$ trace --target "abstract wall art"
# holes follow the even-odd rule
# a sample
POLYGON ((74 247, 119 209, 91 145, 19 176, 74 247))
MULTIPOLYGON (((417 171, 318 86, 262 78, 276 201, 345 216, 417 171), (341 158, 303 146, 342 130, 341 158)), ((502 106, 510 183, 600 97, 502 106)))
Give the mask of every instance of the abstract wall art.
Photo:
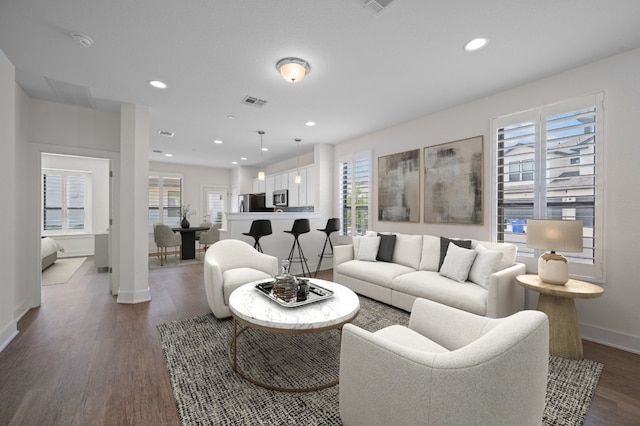
POLYGON ((474 137, 424 148, 424 221, 428 223, 446 223, 483 225, 483 136, 474 137))
POLYGON ((420 149, 384 156, 378 158, 378 220, 385 221, 419 222, 420 218, 419 206, 420 192, 419 188, 420 174, 420 149))

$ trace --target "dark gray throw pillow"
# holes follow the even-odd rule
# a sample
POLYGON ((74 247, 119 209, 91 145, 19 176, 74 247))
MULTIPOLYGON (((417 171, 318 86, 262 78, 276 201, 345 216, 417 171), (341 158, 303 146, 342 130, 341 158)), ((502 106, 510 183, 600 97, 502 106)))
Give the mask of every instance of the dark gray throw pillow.
POLYGON ((446 256, 448 248, 450 242, 462 248, 471 249, 471 240, 463 240, 449 239, 444 237, 440 237, 440 254, 439 265, 438 270, 440 270, 446 256))
POLYGON ((381 238, 376 260, 381 261, 388 262, 392 261, 395 245, 396 239, 396 235, 382 234, 378 233, 378 236, 381 238))

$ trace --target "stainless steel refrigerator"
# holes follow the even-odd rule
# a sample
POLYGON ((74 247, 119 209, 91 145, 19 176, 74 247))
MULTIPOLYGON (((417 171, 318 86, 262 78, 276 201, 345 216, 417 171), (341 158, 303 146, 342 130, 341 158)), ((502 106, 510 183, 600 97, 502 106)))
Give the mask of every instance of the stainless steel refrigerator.
POLYGON ((239 197, 239 205, 238 212, 260 212, 269 211, 273 209, 267 209, 265 205, 266 203, 266 197, 265 193, 254 193, 252 194, 241 194, 239 197))

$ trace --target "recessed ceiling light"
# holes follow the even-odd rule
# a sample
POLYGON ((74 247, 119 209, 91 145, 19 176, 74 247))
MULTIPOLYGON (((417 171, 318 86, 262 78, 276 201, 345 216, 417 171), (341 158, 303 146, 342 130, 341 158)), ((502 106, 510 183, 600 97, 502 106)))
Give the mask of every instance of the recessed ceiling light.
POLYGON ((484 47, 488 44, 489 40, 486 38, 476 38, 471 40, 464 45, 464 50, 468 52, 470 52, 478 50, 484 47))
POLYGON ((174 136, 174 132, 169 131, 165 130, 159 130, 157 134, 161 136, 168 137, 172 138, 174 136))
POLYGON ((219 140, 214 140, 213 143, 216 144, 223 144, 223 141, 219 140))
POLYGON ((228 115, 227 118, 230 120, 232 120, 236 118, 232 115, 228 115))
POLYGON ((316 125, 316 123, 312 121, 309 121, 305 123, 305 125, 311 127, 316 125))
POLYGON ((269 150, 267 147, 263 147, 262 146, 261 151, 265 152, 269 150))
POLYGON ((168 157, 173 157, 173 154, 170 153, 166 153, 165 156, 168 157))
POLYGON ((232 163, 233 165, 237 165, 239 163, 237 161, 233 161, 232 163))
POLYGON ((246 161, 247 159, 247 157, 242 157, 240 158, 242 161, 246 161))
POLYGON ((162 89, 166 89, 168 86, 163 82, 159 80, 152 80, 148 82, 148 84, 155 88, 162 89))
POLYGON ((156 153, 160 154, 164 151, 160 150, 154 149, 153 152, 156 153))

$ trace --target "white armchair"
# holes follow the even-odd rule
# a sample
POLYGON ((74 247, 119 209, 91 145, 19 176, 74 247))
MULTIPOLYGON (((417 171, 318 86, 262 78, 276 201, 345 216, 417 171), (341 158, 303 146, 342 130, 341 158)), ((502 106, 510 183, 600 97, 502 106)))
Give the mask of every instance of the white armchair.
POLYGON ((206 251, 204 263, 204 276, 206 296, 210 307, 214 315, 218 318, 223 318, 231 316, 228 304, 230 294, 237 288, 247 283, 258 280, 273 277, 278 274, 278 258, 261 253, 244 241, 230 239, 218 241, 206 251))
POLYGON ((340 361, 339 410, 344 425, 461 425, 465 424, 490 425, 541 425, 544 408, 548 372, 549 340, 548 319, 544 313, 536 311, 522 311, 505 318, 490 319, 423 299, 415 299, 408 327, 394 325, 372 333, 351 324, 343 326, 340 361))

